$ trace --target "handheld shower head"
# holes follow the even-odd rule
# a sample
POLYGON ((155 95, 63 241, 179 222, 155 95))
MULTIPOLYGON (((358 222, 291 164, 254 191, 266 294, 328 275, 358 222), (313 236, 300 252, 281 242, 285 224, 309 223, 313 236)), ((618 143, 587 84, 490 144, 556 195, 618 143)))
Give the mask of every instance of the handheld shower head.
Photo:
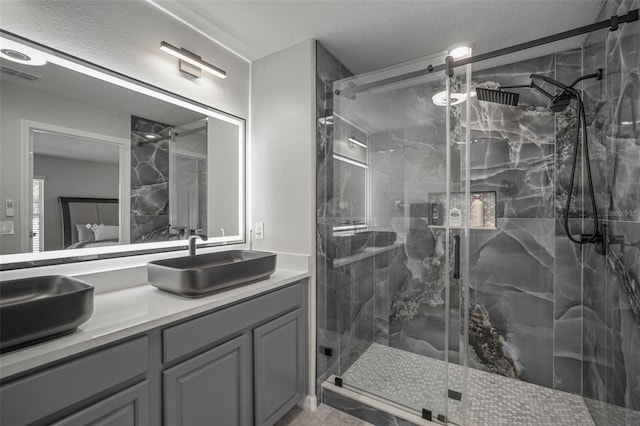
POLYGON ((577 106, 577 118, 571 174, 563 224, 566 234, 570 241, 579 244, 595 243, 602 244, 603 238, 601 233, 590 163, 590 158, 588 148, 588 138, 584 104, 578 90, 574 88, 577 83, 586 79, 595 78, 600 81, 603 77, 603 69, 598 69, 595 73, 579 77, 569 86, 543 75, 535 74, 530 75, 531 82, 527 85, 509 86, 501 86, 498 90, 476 87, 477 98, 481 101, 487 101, 507 105, 516 106, 518 101, 518 94, 502 91, 508 88, 531 88, 542 94, 549 99, 549 109, 555 113, 565 110, 570 104, 572 100, 576 100, 577 106), (582 234, 578 239, 571 234, 569 227, 569 213, 571 205, 578 158, 578 152, 582 142, 582 153, 585 159, 587 179, 594 225, 591 234, 582 234), (539 80, 554 86, 559 90, 553 95, 536 84, 535 80, 539 80))
POLYGON ((535 79, 539 79, 544 81, 563 90, 568 88, 568 86, 549 77, 543 75, 537 74, 531 74, 530 77, 533 81, 535 79))
POLYGON ((553 96, 549 101, 549 108, 552 112, 557 113, 563 111, 570 105, 571 101, 575 97, 569 91, 564 90, 553 96))

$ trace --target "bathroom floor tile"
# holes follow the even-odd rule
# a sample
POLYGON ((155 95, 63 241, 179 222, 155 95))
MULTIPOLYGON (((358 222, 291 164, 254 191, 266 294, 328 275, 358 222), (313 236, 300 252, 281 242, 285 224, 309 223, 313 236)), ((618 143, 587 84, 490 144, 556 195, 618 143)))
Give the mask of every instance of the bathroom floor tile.
POLYGON ((306 411, 296 406, 279 421, 274 426, 373 426, 370 424, 326 405, 321 404, 316 412, 312 412, 306 411))

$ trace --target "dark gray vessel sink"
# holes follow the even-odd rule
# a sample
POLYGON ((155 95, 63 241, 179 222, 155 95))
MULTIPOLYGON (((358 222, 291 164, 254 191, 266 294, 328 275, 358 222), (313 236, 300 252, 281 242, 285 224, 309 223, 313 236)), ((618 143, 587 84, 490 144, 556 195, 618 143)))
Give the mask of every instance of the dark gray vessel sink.
POLYGON ((0 282, 0 353, 16 349, 73 332, 80 325, 87 321, 93 313, 93 299, 94 287, 76 278, 58 275, 29 278, 0 282))
POLYGON ((375 247, 384 247, 392 245, 396 242, 397 238, 397 234, 392 231, 372 231, 370 236, 368 245, 375 247))
POLYGON ((276 263, 276 253, 242 250, 232 250, 223 252, 203 254, 163 260, 147 262, 147 272, 149 284, 166 291, 185 297, 198 297, 239 285, 246 284, 268 278, 275 271, 276 263))

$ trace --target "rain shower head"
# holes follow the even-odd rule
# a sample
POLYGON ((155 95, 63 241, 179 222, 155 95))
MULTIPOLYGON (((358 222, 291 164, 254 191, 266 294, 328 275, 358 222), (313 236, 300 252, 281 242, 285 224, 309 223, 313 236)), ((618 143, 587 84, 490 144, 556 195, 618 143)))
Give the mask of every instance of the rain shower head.
POLYGON ((598 69, 595 73, 579 77, 569 86, 551 78, 540 74, 530 74, 530 84, 507 86, 500 86, 496 89, 492 89, 476 87, 476 91, 478 100, 496 103, 504 105, 517 106, 519 94, 505 91, 504 89, 529 88, 537 91, 541 93, 550 100, 549 105, 550 110, 554 112, 560 112, 568 107, 572 99, 577 99, 576 90, 573 88, 577 83, 586 79, 594 78, 601 80, 603 76, 603 69, 598 69), (534 82, 534 80, 541 80, 552 85, 561 90, 554 95, 548 92, 534 82))
POLYGON ((502 89, 506 88, 532 88, 542 93, 549 98, 549 107, 552 112, 560 112, 567 108, 571 101, 575 97, 571 88, 567 88, 555 95, 551 95, 532 82, 532 83, 528 85, 508 86, 500 87, 497 89, 490 89, 477 87, 476 90, 478 100, 512 106, 518 106, 519 93, 509 92, 502 89))
POLYGON ((495 103, 512 106, 517 106, 519 98, 519 94, 517 93, 504 91, 501 89, 495 90, 486 88, 476 87, 477 98, 479 101, 483 101, 495 103))

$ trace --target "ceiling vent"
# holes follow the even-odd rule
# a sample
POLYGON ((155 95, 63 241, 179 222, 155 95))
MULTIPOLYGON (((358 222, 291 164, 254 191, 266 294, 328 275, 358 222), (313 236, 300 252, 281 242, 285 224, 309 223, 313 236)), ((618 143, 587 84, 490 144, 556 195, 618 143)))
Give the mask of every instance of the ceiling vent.
POLYGON ((0 69, 2 73, 8 75, 16 77, 21 78, 28 81, 36 81, 41 79, 41 77, 36 75, 24 72, 11 68, 3 66, 0 66, 0 69))

